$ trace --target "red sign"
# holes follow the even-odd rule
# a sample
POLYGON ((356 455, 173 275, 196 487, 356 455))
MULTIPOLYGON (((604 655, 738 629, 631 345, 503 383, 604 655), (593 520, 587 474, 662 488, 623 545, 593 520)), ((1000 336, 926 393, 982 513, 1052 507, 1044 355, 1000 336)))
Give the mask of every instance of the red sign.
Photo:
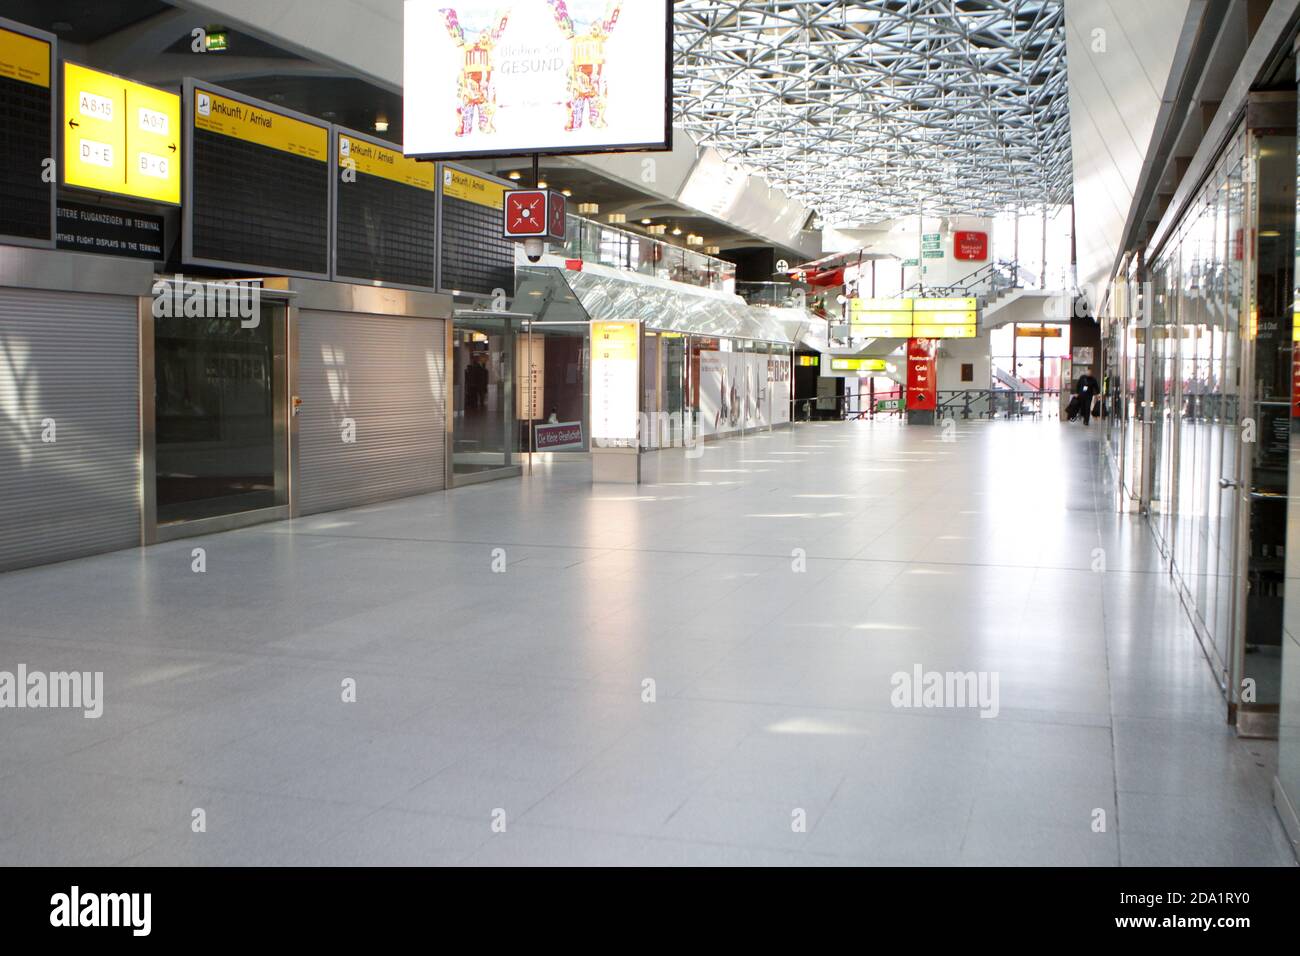
POLYGON ((954 235, 954 256, 956 260, 977 261, 984 261, 988 259, 988 236, 987 232, 967 231, 956 231, 954 235))
POLYGON ((548 190, 526 189, 506 191, 504 199, 504 237, 511 239, 542 239, 562 244, 567 238, 567 206, 564 195, 548 190))
POLYGON ((934 411, 937 407, 937 372, 933 340, 922 338, 908 339, 907 354, 907 391, 906 408, 910 411, 934 411))
POLYGON ((546 191, 534 190, 509 191, 505 197, 505 237, 515 238, 519 237, 532 238, 544 236, 547 230, 546 208, 547 202, 546 191))
POLYGON ((1293 352, 1292 418, 1300 418, 1300 342, 1296 342, 1293 352))

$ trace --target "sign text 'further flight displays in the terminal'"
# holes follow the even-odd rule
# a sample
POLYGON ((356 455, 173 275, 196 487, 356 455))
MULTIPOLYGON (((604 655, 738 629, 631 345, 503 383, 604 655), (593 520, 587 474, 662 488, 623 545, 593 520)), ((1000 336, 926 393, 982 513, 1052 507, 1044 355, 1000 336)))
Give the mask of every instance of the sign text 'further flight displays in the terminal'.
POLYGON ((112 193, 158 203, 177 205, 181 199, 181 145, 180 96, 65 61, 63 72, 63 151, 62 172, 64 185, 105 193, 112 193))
POLYGON ((21 244, 48 246, 54 244, 56 179, 53 168, 55 150, 54 58, 55 37, 0 18, 0 158, 0 239, 21 244))
POLYGON ((334 278, 433 289, 437 281, 437 171, 435 165, 404 158, 401 148, 348 130, 335 128, 338 174, 336 178, 334 278))
POLYGON ((568 154, 614 150, 668 150, 671 146, 671 3, 667 0, 405 0, 405 144, 408 155, 443 158, 542 153, 568 154))
POLYGON ((311 118, 217 87, 187 78, 184 95, 187 112, 187 160, 189 165, 182 231, 183 259, 188 264, 255 270, 328 279, 330 270, 330 126, 311 118))

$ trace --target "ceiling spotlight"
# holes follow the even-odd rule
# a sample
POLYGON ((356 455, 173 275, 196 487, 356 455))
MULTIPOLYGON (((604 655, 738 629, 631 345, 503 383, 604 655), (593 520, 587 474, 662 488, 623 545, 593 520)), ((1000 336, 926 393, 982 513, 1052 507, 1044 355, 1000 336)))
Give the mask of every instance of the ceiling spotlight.
POLYGON ((627 223, 627 218, 626 214, 620 213, 610 213, 607 218, 608 222, 613 225, 619 225, 627 223))
POLYGON ((567 198, 572 196, 572 191, 568 189, 561 190, 562 195, 567 198))
POLYGON ((520 173, 517 171, 510 171, 507 178, 513 181, 518 181, 522 178, 520 173))
POLYGON ((667 228, 666 224, 655 224, 647 227, 647 232, 656 236, 662 236, 666 234, 667 228))
POLYGON ((649 218, 645 218, 641 220, 641 225, 648 226, 652 224, 653 220, 649 218))
POLYGON ((546 189, 549 185, 547 181, 543 180, 538 180, 536 188, 541 189, 546 189))
POLYGON ((683 230, 679 227, 675 227, 672 232, 673 235, 679 237, 683 234, 683 230))
POLYGON ((387 118, 382 116, 376 118, 374 125, 375 131, 382 133, 387 132, 389 128, 389 122, 387 118))
POLYGON ((583 216, 589 217, 598 215, 600 211, 599 203, 585 202, 578 205, 578 213, 583 216))

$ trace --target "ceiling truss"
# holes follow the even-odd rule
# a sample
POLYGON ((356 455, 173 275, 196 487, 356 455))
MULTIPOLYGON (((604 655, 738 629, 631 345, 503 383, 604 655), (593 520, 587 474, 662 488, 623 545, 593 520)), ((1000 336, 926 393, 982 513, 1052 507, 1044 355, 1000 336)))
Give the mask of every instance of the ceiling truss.
POLYGON ((1063 0, 677 0, 675 7, 676 120, 696 138, 817 210, 828 225, 858 225, 917 215, 985 214, 1069 202, 1072 188, 1063 0))

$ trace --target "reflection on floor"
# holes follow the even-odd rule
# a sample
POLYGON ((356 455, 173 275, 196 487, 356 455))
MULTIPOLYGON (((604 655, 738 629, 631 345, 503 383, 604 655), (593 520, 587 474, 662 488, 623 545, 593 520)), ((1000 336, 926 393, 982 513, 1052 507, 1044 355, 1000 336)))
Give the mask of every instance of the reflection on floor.
POLYGON ((1237 740, 1223 724, 1221 699, 1142 526, 1110 512, 1095 429, 1026 422, 962 423, 949 443, 937 431, 882 422, 814 425, 647 458, 644 486, 591 488, 580 465, 454 492, 0 576, 0 669, 104 671, 104 715, 96 721, 64 709, 0 712, 0 862, 15 864, 532 864, 536 863, 1285 864, 1294 862, 1269 802, 1274 746, 1237 740), (996 694, 975 707, 894 707, 914 672, 971 673, 996 694), (193 548, 206 549, 206 572, 193 572, 193 548))

